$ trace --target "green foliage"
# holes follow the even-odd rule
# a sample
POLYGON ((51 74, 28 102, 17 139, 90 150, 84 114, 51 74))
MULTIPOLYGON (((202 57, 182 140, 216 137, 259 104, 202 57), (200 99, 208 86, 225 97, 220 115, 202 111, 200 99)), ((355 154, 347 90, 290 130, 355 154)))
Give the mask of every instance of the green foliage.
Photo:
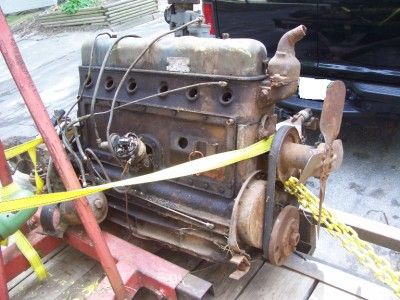
POLYGON ((61 6, 61 11, 67 14, 75 14, 79 9, 96 5, 99 1, 100 0, 66 0, 61 6))

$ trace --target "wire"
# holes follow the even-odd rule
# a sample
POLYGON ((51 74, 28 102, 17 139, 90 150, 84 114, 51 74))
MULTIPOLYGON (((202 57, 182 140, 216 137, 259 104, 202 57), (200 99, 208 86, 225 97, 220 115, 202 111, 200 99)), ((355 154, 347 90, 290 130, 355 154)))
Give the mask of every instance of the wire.
POLYGON ((46 175, 46 183, 47 191, 48 193, 52 193, 51 181, 51 177, 53 170, 53 163, 51 155, 49 158, 47 170, 46 175))
MULTIPOLYGON (((83 92, 85 87, 91 79, 91 73, 93 65, 94 50, 95 48, 96 42, 99 37, 107 34, 110 38, 115 37, 115 34, 108 32, 103 32, 96 35, 91 48, 89 65, 88 72, 80 90, 77 99, 67 112, 64 117, 67 122, 69 115, 75 106, 82 100, 83 92)), ((52 192, 51 184, 50 180, 53 167, 52 159, 50 158, 47 170, 46 177, 46 185, 48 192, 52 192)), ((64 145, 67 149, 73 149, 69 142, 66 138, 66 134, 68 130, 72 126, 67 125, 62 128, 60 126, 60 132, 62 136, 62 141, 64 145)), ((85 185, 86 185, 86 180, 85 175, 83 169, 83 165, 78 156, 75 155, 74 157, 80 167, 81 175, 85 185)), ((79 138, 77 139, 75 134, 77 129, 74 129, 75 140, 77 143, 78 150, 82 150, 82 147, 79 138)), ((84 152, 80 151, 83 158, 85 158, 84 152)))
MULTIPOLYGON (((165 96, 174 93, 184 90, 196 87, 207 86, 217 85, 221 87, 225 87, 229 84, 225 81, 219 81, 217 82, 213 81, 209 81, 211 82, 204 82, 185 86, 159 93, 148 96, 126 103, 114 108, 114 110, 116 110, 129 106, 138 102, 142 101, 161 96, 165 96)), ((77 123, 84 121, 88 119, 93 116, 92 115, 90 114, 85 115, 81 116, 67 126, 72 126, 77 123)), ((93 114, 94 117, 95 116, 107 114, 111 112, 111 109, 106 111, 101 112, 97 112, 93 114)))
POLYGON ((77 164, 81 174, 82 182, 82 186, 84 187, 88 186, 87 185, 86 177, 82 161, 81 160, 72 148, 72 147, 63 131, 61 131, 61 134, 64 145, 68 151, 69 152, 70 152, 77 164))
MULTIPOLYGON (((111 180, 103 164, 95 153, 91 148, 87 148, 86 147, 85 152, 94 158, 96 162, 99 166, 100 167, 103 174, 104 174, 105 178, 106 181, 111 182, 111 180)), ((93 166, 93 169, 97 172, 93 166)), ((102 179, 104 179, 103 177, 102 179)))
MULTIPOLYGON (((216 85, 223 87, 227 87, 227 82, 223 81, 220 81, 216 82, 206 82, 189 85, 164 92, 162 92, 155 94, 139 99, 123 104, 113 109, 114 110, 120 109, 133 104, 138 103, 136 102, 147 100, 156 97, 161 97, 173 93, 192 88, 197 87, 205 86, 216 85)), ((96 115, 100 115, 104 114, 111 113, 112 109, 102 112, 98 112, 94 114, 96 115)))
MULTIPOLYGON (((126 35, 121 37, 117 39, 111 44, 106 53, 101 66, 99 72, 94 90, 91 101, 90 111, 90 115, 93 116, 94 112, 97 95, 102 77, 105 69, 106 64, 111 53, 114 48, 121 40, 130 37, 137 38, 141 37, 140 36, 133 34, 129 35, 126 35)), ((97 144, 98 142, 98 145, 101 141, 98 130, 97 125, 95 118, 92 119, 97 144)))
POLYGON ((86 161, 88 158, 83 150, 82 145, 80 141, 80 137, 75 126, 72 126, 72 130, 75 138, 75 142, 79 152, 84 161, 86 161))
POLYGON ((94 50, 95 48, 96 42, 99 37, 103 35, 107 35, 111 38, 116 36, 115 34, 107 32, 103 32, 98 34, 95 36, 91 49, 90 56, 90 60, 87 74, 76 101, 74 103, 70 108, 65 115, 65 119, 67 119, 69 115, 72 111, 75 106, 81 101, 83 94, 85 86, 88 84, 91 79, 91 73, 93 65, 94 50))
MULTIPOLYGON (((162 34, 153 39, 142 51, 138 56, 132 63, 126 71, 119 84, 114 95, 113 100, 111 106, 109 119, 106 131, 106 135, 109 148, 112 154, 114 154, 114 151, 111 145, 110 132, 112 121, 113 119, 114 109, 117 97, 130 72, 138 62, 150 48, 152 45, 162 38, 170 34, 183 29, 187 27, 192 24, 197 23, 202 21, 204 19, 201 17, 199 17, 187 23, 168 32, 162 34)), ((93 113, 93 111, 90 112, 93 113)))

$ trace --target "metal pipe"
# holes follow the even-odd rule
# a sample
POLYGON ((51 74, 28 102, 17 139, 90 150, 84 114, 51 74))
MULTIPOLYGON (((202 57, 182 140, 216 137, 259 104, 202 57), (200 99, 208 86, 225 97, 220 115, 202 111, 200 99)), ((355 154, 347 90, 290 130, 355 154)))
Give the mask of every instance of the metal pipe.
POLYGON ((1 141, 0 139, 0 181, 2 186, 4 187, 10 185, 13 181, 11 173, 6 159, 4 150, 5 150, 1 141))
POLYGON ((8 300, 9 298, 8 292, 7 283, 4 264, 3 257, 1 249, 1 245, 0 247, 0 299, 8 300))
MULTIPOLYGON (((3 187, 8 185, 12 183, 12 178, 7 161, 5 156, 4 149, 2 142, 0 140, 0 180, 1 184, 3 187)), ((7 300, 9 299, 8 292, 7 283, 3 258, 1 249, 1 245, 0 247, 0 299, 3 299, 7 300)))
MULTIPOLYGON (((50 119, 43 103, 23 60, 4 15, 0 8, 0 48, 9 69, 41 136, 42 136, 56 168, 67 190, 80 189, 81 185, 69 160, 50 119)), ((76 209, 89 236, 92 241, 101 264, 111 284, 117 299, 126 299, 126 290, 124 286, 120 275, 95 218, 87 202, 86 198, 80 198, 75 201, 76 209)))

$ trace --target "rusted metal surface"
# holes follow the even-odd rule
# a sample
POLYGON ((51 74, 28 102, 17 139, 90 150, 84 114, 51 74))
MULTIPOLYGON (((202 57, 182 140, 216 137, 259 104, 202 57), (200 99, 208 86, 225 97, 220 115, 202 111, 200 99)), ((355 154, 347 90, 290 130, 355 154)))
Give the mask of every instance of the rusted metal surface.
MULTIPOLYGON (((163 87, 169 90, 209 80, 228 80, 228 87, 206 86, 144 101, 115 112, 112 131, 121 135, 131 130, 141 138, 151 153, 152 171, 188 161, 195 155, 206 156, 237 148, 238 127, 246 126, 246 134, 241 137, 239 148, 244 147, 256 142, 260 119, 265 115, 273 115, 273 105, 260 108, 258 104, 258 88, 266 76, 262 67, 266 54, 265 48, 257 42, 246 40, 242 42, 231 40, 196 39, 192 37, 184 37, 172 42, 161 41, 153 46, 149 53, 130 74, 136 85, 134 94, 123 88, 116 101, 124 103, 153 94, 163 87), (190 73, 166 72, 169 56, 188 57, 190 64, 190 73), (224 51, 229 51, 232 60, 235 56, 239 65, 234 67, 223 63, 224 51), (201 45, 202 52, 193 51, 201 45)), ((133 229, 136 235, 149 237, 178 247, 184 251, 215 261, 229 260, 229 253, 224 250, 234 198, 247 176, 255 170, 258 160, 254 159, 240 164, 174 180, 143 185, 127 192, 128 211, 126 211, 125 196, 114 192, 108 192, 110 204, 109 219, 122 226, 133 229), (187 215, 215 225, 214 228, 204 228, 200 223, 165 210, 160 205, 174 209, 187 215), (126 223, 126 214, 130 219, 131 225, 126 223), (148 202, 157 202, 156 206, 148 202)), ((102 79, 112 78, 115 83, 119 82, 133 54, 144 46, 142 39, 132 39, 121 44, 110 58, 102 79)), ((92 127, 88 124, 81 131, 84 147, 91 147, 103 162, 113 180, 120 179, 121 170, 110 154, 97 147, 92 127)), ((96 111, 103 111, 108 109, 115 92, 100 85, 96 105, 96 111)), ((97 55, 92 70, 92 81, 96 83, 103 52, 112 41, 100 40, 96 44, 97 55)), ((83 99, 79 107, 79 115, 88 113, 93 91, 93 87, 86 87, 83 93, 83 99)), ((81 86, 87 73, 89 48, 87 44, 83 49, 83 65, 80 69, 81 86)), ((96 116, 99 132, 104 132, 108 116, 96 116)), ((273 118, 267 123, 270 134, 277 120, 273 118)), ((140 175, 132 171, 127 176, 140 175)))
MULTIPOLYGON (((67 190, 82 188, 69 159, 56 132, 30 75, 25 65, 14 38, 3 13, 0 8, 0 49, 12 76, 33 118, 37 128, 43 139, 54 161, 57 171, 61 178, 67 190)), ((125 295, 125 290, 120 276, 95 219, 84 197, 75 201, 77 211, 85 227, 95 246, 104 270, 108 276, 118 299, 124 299, 125 295)))
MULTIPOLYGON (((98 223, 100 223, 106 218, 108 210, 108 204, 106 196, 101 192, 94 194, 86 197, 91 210, 95 217, 98 223)), ((63 203, 59 206, 61 219, 69 225, 78 225, 82 224, 82 223, 76 210, 72 203, 67 202, 63 203)))
POLYGON ((343 112, 346 90, 344 83, 341 81, 333 81, 328 87, 326 92, 326 96, 324 100, 323 109, 321 114, 320 125, 320 130, 323 135, 325 143, 329 145, 336 139, 339 133, 341 127, 343 112))
POLYGON ((296 128, 291 126, 282 126, 276 133, 268 155, 267 172, 266 204, 264 212, 263 241, 262 248, 264 257, 269 258, 269 247, 273 228, 277 214, 282 206, 289 204, 287 203, 278 203, 279 199, 276 186, 277 179, 281 180, 288 176, 288 172, 297 172, 297 169, 293 168, 279 168, 281 157, 281 149, 285 142, 294 142, 300 140, 299 134, 296 128))
MULTIPOLYGON (((82 224, 73 202, 65 202, 58 205, 50 205, 40 208, 40 224, 46 234, 53 235, 62 238, 65 231, 69 226, 82 224)), ((97 223, 101 223, 106 218, 108 211, 108 204, 106 196, 101 192, 93 194, 86 197, 91 210, 96 219, 97 223)))
POLYGON ((239 210, 238 223, 237 225, 240 238, 247 244, 254 247, 261 249, 262 245, 263 220, 264 214, 266 187, 266 180, 255 180, 248 186, 245 192, 242 197, 241 202, 241 209, 239 210))
MULTIPOLYGON (((274 113, 275 103, 295 92, 300 71, 300 64, 294 55, 294 44, 305 35, 305 27, 301 26, 283 35, 278 53, 268 64, 265 46, 253 40, 243 39, 217 39, 186 37, 161 40, 154 44, 129 73, 128 79, 116 97, 117 104, 126 106, 114 111, 111 132, 121 136, 129 132, 135 133, 145 144, 151 164, 147 172, 158 170, 204 156, 245 147, 275 133, 277 119, 274 113), (166 95, 161 95, 127 106, 130 102, 162 92, 190 85, 223 80, 227 85, 201 86, 166 95)), ((146 184, 129 189, 125 194, 114 191, 107 192, 110 207, 108 220, 131 231, 134 236, 154 239, 209 260, 226 261, 231 259, 232 254, 237 255, 233 262, 242 262, 249 258, 246 252, 249 247, 262 248, 266 196, 265 181, 257 183, 246 191, 246 180, 255 172, 265 169, 265 158, 253 158, 228 167, 173 180, 146 184), (244 188, 245 193, 244 204, 239 206, 238 196, 244 188)), ((91 75, 91 85, 84 85, 89 68, 92 43, 85 44, 82 49, 82 65, 80 69, 80 79, 83 92, 78 111, 79 116, 88 114, 93 102, 95 113, 109 110, 116 91, 109 86, 117 86, 129 66, 147 45, 148 41, 141 38, 123 39, 110 55, 105 65, 103 61, 113 39, 98 40, 95 45, 91 75), (95 96, 94 82, 99 83, 99 89, 95 96)), ((100 159, 112 180, 139 175, 145 173, 132 168, 123 169, 107 149, 98 147, 93 122, 86 122, 80 132, 84 148, 90 147, 100 159)), ((108 114, 97 114, 95 119, 101 140, 106 140, 104 134, 108 120, 108 114)), ((286 166, 277 170, 279 180, 298 173, 298 168, 286 166)), ((275 207, 275 174, 271 180, 273 193, 271 218, 271 228, 279 207, 275 207)), ((301 139, 291 130, 286 142, 298 143, 301 139)))
MULTIPOLYGON (((323 109, 321 114, 320 129, 325 141, 325 145, 320 172, 320 189, 319 196, 320 200, 319 205, 319 219, 320 217, 324 200, 327 180, 332 168, 332 158, 334 157, 333 144, 339 133, 341 126, 344 104, 345 100, 346 90, 344 83, 341 81, 334 81, 327 87, 326 96, 324 100, 323 109)), ((320 221, 318 224, 318 229, 320 226, 320 221)))
POLYGON ((269 254, 268 258, 271 263, 279 266, 285 263, 288 257, 292 254, 296 247, 300 239, 299 229, 300 219, 299 214, 299 210, 292 206, 288 205, 282 209, 277 218, 274 224, 271 236, 269 247, 269 254))
POLYGON ((297 58, 296 59, 294 45, 303 38, 306 34, 307 29, 304 25, 300 25, 284 34, 278 43, 277 50, 275 54, 268 63, 267 72, 269 76, 269 82, 266 83, 266 86, 263 90, 267 101, 274 102, 284 99, 292 95, 297 91, 299 75, 300 75, 300 63, 297 58))

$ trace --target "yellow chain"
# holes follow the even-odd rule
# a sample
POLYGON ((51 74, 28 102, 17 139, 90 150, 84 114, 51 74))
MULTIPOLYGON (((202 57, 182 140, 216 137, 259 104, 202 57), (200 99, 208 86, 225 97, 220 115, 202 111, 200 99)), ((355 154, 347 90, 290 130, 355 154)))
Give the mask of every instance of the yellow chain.
MULTIPOLYGON (((360 239, 355 231, 351 227, 344 224, 334 215, 330 211, 323 207, 321 214, 321 224, 327 231, 330 235, 338 239, 342 242, 342 246, 357 257, 358 261, 366 267, 373 271, 377 279, 389 286, 400 299, 400 274, 393 270, 388 260, 377 255, 371 245, 371 244, 360 239)), ((301 206, 311 211, 314 219, 318 222, 319 214, 319 199, 302 184, 298 180, 297 178, 292 177, 284 183, 286 191, 296 197, 301 206)))

